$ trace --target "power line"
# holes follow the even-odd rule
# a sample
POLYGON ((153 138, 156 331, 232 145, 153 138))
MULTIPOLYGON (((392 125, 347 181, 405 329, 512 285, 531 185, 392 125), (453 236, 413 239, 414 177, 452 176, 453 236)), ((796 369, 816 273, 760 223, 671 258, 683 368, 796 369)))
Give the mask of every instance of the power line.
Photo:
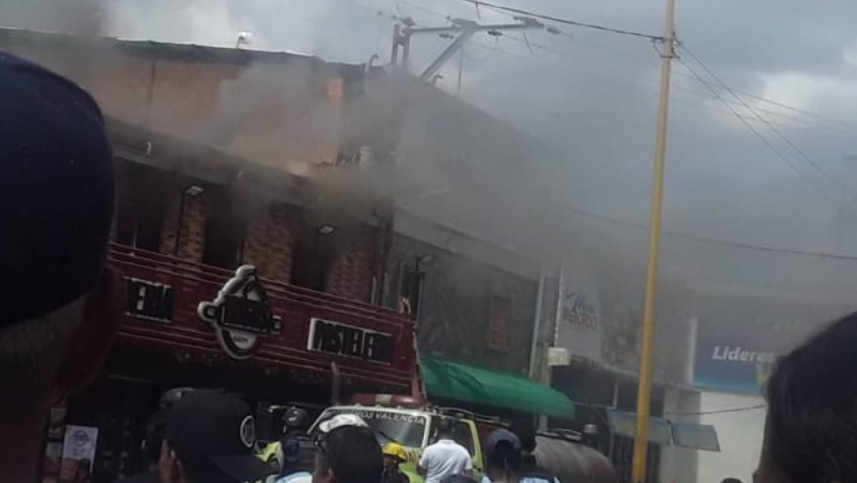
MULTIPOLYGON (((842 120, 823 115, 744 91, 732 89, 736 92, 760 102, 766 103, 814 119, 814 121, 806 120, 780 112, 753 106, 755 110, 769 114, 807 123, 813 122, 822 127, 840 129, 850 134, 857 130, 857 126, 842 120)), ((400 7, 400 3, 437 17, 449 20, 452 15, 405 0, 391 0, 399 13, 399 17, 380 11, 375 11, 380 16, 395 20, 403 20, 405 16, 400 7)), ((537 48, 565 57, 557 50, 547 46, 507 34, 504 36, 515 42, 527 44, 533 57, 540 58, 532 49, 537 48)), ((477 0, 458 0, 473 4, 478 12, 479 4, 509 14, 508 12, 519 13, 524 11, 519 9, 506 8, 477 0)), ((631 59, 638 59, 616 49, 595 43, 593 47, 601 49, 631 59)), ((550 33, 574 40, 574 37, 561 31, 557 30, 550 33)), ((374 11, 372 7, 355 2, 351 2, 356 5, 374 11)), ((680 72, 676 74, 691 79, 695 79, 692 75, 680 72)), ((580 40, 589 44, 593 44, 591 40, 581 38, 580 40)), ((572 21, 572 25, 578 24, 572 21)))
POLYGON ((812 179, 808 177, 790 160, 740 114, 715 89, 680 57, 676 57, 678 61, 725 106, 758 138, 762 141, 765 146, 769 149, 794 172, 798 177, 818 191, 824 198, 835 206, 838 206, 838 201, 830 198, 826 191, 819 187, 812 179))
POLYGON ((810 111, 785 104, 781 102, 769 99, 757 95, 737 90, 736 91, 747 97, 763 102, 767 103, 786 109, 811 117, 840 125, 844 128, 851 130, 857 130, 857 126, 844 121, 819 114, 810 111))
POLYGON ((757 405, 718 410, 695 412, 682 412, 664 411, 664 416, 668 415, 680 417, 685 416, 693 416, 710 415, 742 412, 767 408, 767 404, 759 404, 757 405))
MULTIPOLYGON (((822 135, 826 135, 853 142, 857 141, 857 135, 848 134, 847 132, 838 130, 828 125, 814 123, 813 120, 790 116, 786 114, 768 110, 761 110, 772 115, 782 117, 785 119, 779 122, 769 121, 776 125, 786 128, 790 127, 789 121, 805 124, 802 129, 812 130, 822 135)), ((713 113, 728 115, 730 117, 734 116, 731 112, 724 109, 718 109, 699 99, 688 97, 678 97, 674 95, 671 98, 671 102, 678 102, 685 103, 691 106, 701 108, 713 113)), ((759 122, 757 119, 749 119, 750 121, 759 122)), ((685 91, 691 93, 695 94, 697 92, 685 91)))
POLYGON ((576 21, 555 16, 501 5, 479 0, 458 0, 463 2, 478 6, 482 6, 497 10, 524 15, 540 19, 583 28, 587 28, 616 34, 661 41, 664 37, 640 32, 616 28, 595 24, 576 21))
POLYGON ((841 191, 848 198, 849 190, 837 180, 830 175, 813 159, 803 150, 797 146, 794 142, 769 122, 724 82, 704 63, 688 49, 679 42, 679 47, 685 52, 709 74, 717 83, 737 100, 757 118, 762 122, 781 139, 787 144, 818 173, 830 183, 841 191))
MULTIPOLYGON (((857 261, 857 256, 844 255, 824 252, 785 248, 710 237, 680 231, 662 230, 665 235, 678 238, 682 238, 708 244, 773 253, 829 259, 844 261, 857 261)), ((596 220, 607 223, 630 227, 642 230, 649 230, 649 224, 630 221, 576 209, 570 209, 569 212, 573 215, 596 220)))

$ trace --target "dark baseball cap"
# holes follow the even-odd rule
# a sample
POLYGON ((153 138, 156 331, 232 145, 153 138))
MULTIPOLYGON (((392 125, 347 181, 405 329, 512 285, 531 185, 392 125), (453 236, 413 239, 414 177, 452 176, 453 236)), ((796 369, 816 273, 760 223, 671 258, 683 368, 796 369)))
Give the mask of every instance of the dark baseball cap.
POLYGON ((72 301, 95 286, 103 268, 113 211, 114 187, 112 156, 99 106, 85 91, 72 82, 44 68, 6 53, 0 52, 0 188, 0 327, 13 322, 49 313, 72 301))
POLYGON ((170 446, 191 469, 199 472, 193 476, 202 478, 213 473, 222 476, 226 476, 237 481, 254 481, 264 479, 275 471, 272 467, 258 458, 253 454, 256 436, 254 418, 250 407, 237 395, 217 390, 196 390, 185 395, 170 409, 167 419, 166 438, 170 446))
POLYGON ((520 466, 522 455, 522 449, 520 440, 515 434, 508 430, 504 429, 497 429, 489 435, 485 446, 486 458, 489 462, 495 464, 504 463, 511 468, 516 468, 520 466))

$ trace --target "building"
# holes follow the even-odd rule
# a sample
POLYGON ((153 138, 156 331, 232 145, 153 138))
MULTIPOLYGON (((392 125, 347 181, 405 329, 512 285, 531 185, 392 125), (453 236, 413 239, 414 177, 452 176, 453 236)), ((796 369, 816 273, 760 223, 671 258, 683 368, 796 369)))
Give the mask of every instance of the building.
MULTIPOLYGON (((533 366, 530 343, 540 304, 541 262, 531 256, 554 242, 532 235, 538 226, 517 206, 533 188, 534 180, 520 162, 530 156, 539 159, 538 144, 477 110, 421 82, 361 66, 334 64, 298 55, 0 30, 0 47, 44 64, 82 84, 102 104, 116 156, 118 196, 109 261, 124 273, 128 289, 127 315, 103 377, 91 388, 57 408, 51 423, 97 429, 94 481, 108 481, 139 470, 144 465, 138 444, 147 417, 156 407, 162 390, 175 386, 218 387, 239 391, 261 408, 284 401, 318 408, 330 403, 336 385, 344 396, 359 392, 407 394, 414 390, 415 324, 426 356, 424 380, 452 375, 477 384, 494 398, 473 399, 472 392, 440 392, 434 397, 441 402, 512 416, 540 411, 540 404, 552 399, 552 416, 574 418, 574 407, 563 394, 524 379, 533 366), (501 391, 519 384, 532 384, 532 400, 509 405, 501 391), (424 170, 438 170, 426 159, 451 165, 448 188, 424 170), (400 87, 377 100, 387 81, 400 87), (503 142, 474 144, 468 140, 487 136, 503 142), (496 184, 500 172, 507 184, 496 184)), ((46 475, 59 470, 51 463, 63 446, 51 432, 46 448, 46 475)))
MULTIPOLYGON (((408 315, 381 307, 376 303, 389 252, 391 217, 384 201, 326 181, 333 170, 352 161, 340 145, 344 107, 363 74, 361 66, 330 65, 309 57, 57 35, 7 30, 0 32, 2 48, 46 64, 84 85, 103 106, 115 155, 117 178, 117 206, 108 261, 125 275, 128 295, 125 319, 103 376, 90 388, 55 409, 52 424, 97 431, 97 447, 94 451, 94 481, 110 481, 144 467, 139 445, 148 415, 156 409, 161 392, 175 386, 218 387, 239 391, 262 409, 270 402, 289 402, 319 408, 330 404, 336 372, 343 397, 356 392, 410 393, 414 364, 413 321, 408 315)), ((45 461, 46 477, 61 470, 55 461, 64 444, 49 432, 45 461)))

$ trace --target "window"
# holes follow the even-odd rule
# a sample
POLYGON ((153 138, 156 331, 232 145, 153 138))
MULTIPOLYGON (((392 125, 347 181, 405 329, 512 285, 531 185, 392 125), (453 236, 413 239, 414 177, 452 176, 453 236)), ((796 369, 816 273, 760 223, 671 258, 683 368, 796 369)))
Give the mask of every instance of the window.
POLYGON ((421 271, 417 272, 417 266, 402 262, 400 266, 399 289, 398 293, 399 299, 405 302, 410 311, 415 317, 419 315, 419 311, 422 295, 425 273, 421 271))
POLYGON ((205 230, 205 239, 203 257, 203 263, 229 269, 233 269, 242 263, 245 238, 246 226, 229 215, 224 216, 215 214, 207 220, 205 230))
POLYGON ((337 252, 337 245, 334 241, 339 237, 336 232, 325 233, 322 227, 314 227, 304 222, 298 234, 292 253, 292 260, 290 280, 291 284, 319 291, 325 291, 327 282, 327 276, 333 260, 337 252))
POLYGON ((243 258, 243 249, 244 241, 243 230, 236 229, 228 223, 221 219, 214 218, 209 220, 206 224, 205 237, 205 244, 203 258, 203 263, 229 269, 236 268, 241 262, 243 258))
POLYGON ((135 204, 129 203, 120 203, 117 210, 116 231, 116 243, 144 250, 157 251, 160 245, 160 238, 163 221, 163 207, 144 203, 135 204))
POLYGON ((495 296, 492 296, 491 303, 488 328, 488 347, 493 350, 507 352, 509 348, 509 343, 510 309, 511 305, 510 300, 495 296))

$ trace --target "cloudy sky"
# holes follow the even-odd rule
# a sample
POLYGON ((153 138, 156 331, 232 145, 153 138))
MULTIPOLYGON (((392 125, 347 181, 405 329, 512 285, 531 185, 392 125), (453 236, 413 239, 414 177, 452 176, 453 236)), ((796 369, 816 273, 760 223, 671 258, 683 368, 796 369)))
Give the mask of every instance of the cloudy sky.
MULTIPOLYGON (((847 0, 826 0, 822 5, 796 0, 677 0, 677 31, 682 43, 757 110, 767 123, 758 120, 715 82, 689 54, 680 50, 681 59, 698 72, 763 136, 770 147, 752 133, 679 62, 674 63, 666 193, 665 227, 670 230, 747 243, 857 255, 857 29, 857 8, 847 0)), ((648 40, 614 35, 565 25, 548 24, 561 30, 558 35, 543 31, 509 32, 497 39, 481 33, 464 49, 460 88, 457 56, 442 69, 438 86, 532 134, 557 148, 573 175, 566 181, 569 201, 576 209, 629 221, 646 223, 651 179, 659 69, 659 55, 648 40)), ((54 27, 131 38, 233 47, 238 31, 253 32, 251 48, 308 53, 328 60, 362 63, 377 53, 382 63, 388 62, 394 17, 411 17, 421 26, 448 26, 448 16, 488 22, 510 22, 510 16, 455 0, 129 0, 76 0, 90 16, 54 11, 54 27)), ((576 20, 661 35, 665 0, 497 0, 503 4, 576 20)), ((36 3, 55 4, 58 0, 23 2, 0 0, 0 22, 24 26, 47 21, 45 12, 34 13, 36 3)), ((428 63, 448 42, 432 36, 413 40, 413 70, 428 63)), ((774 265, 788 265, 794 257, 778 257, 774 265)), ((638 245, 644 246, 645 236, 633 235, 638 245)), ((790 276, 807 273, 802 264, 790 276)))
MULTIPOLYGON (((843 215, 836 208, 857 194, 857 181, 849 187, 857 156, 857 32, 853 31, 857 10, 846 1, 828 1, 823 9, 798 1, 738 1, 677 0, 677 31, 683 43, 734 89, 818 114, 820 118, 749 98, 771 124, 801 150, 797 151, 720 89, 716 87, 789 162, 783 161, 719 102, 678 62, 674 70, 667 189, 667 225, 715 236, 741 236, 744 241, 793 242, 812 249, 850 249, 834 238, 844 233, 835 224, 851 223, 850 236, 857 237, 857 208, 843 215)), ((556 146, 577 174, 567 182, 576 207, 624 219, 645 220, 650 186, 659 61, 653 46, 644 39, 622 37, 556 24, 561 34, 532 31, 525 40, 519 31, 497 39, 481 34, 465 50, 460 91, 457 85, 459 58, 444 66, 440 86, 556 146)), ((303 52, 332 60, 361 63, 376 53, 387 62, 394 16, 409 16, 422 25, 446 25, 448 16, 507 23, 510 17, 456 0, 324 0, 309 2, 282 0, 217 1, 116 0, 109 2, 103 30, 110 35, 229 46, 239 30, 252 31, 254 48, 303 52)), ((664 2, 631 0, 537 1, 509 0, 506 4, 578 20, 657 34, 662 32, 664 2)), ((424 65, 444 47, 445 40, 429 37, 414 39, 414 68, 424 65)), ((683 59, 700 73, 705 71, 686 54, 683 59)))

